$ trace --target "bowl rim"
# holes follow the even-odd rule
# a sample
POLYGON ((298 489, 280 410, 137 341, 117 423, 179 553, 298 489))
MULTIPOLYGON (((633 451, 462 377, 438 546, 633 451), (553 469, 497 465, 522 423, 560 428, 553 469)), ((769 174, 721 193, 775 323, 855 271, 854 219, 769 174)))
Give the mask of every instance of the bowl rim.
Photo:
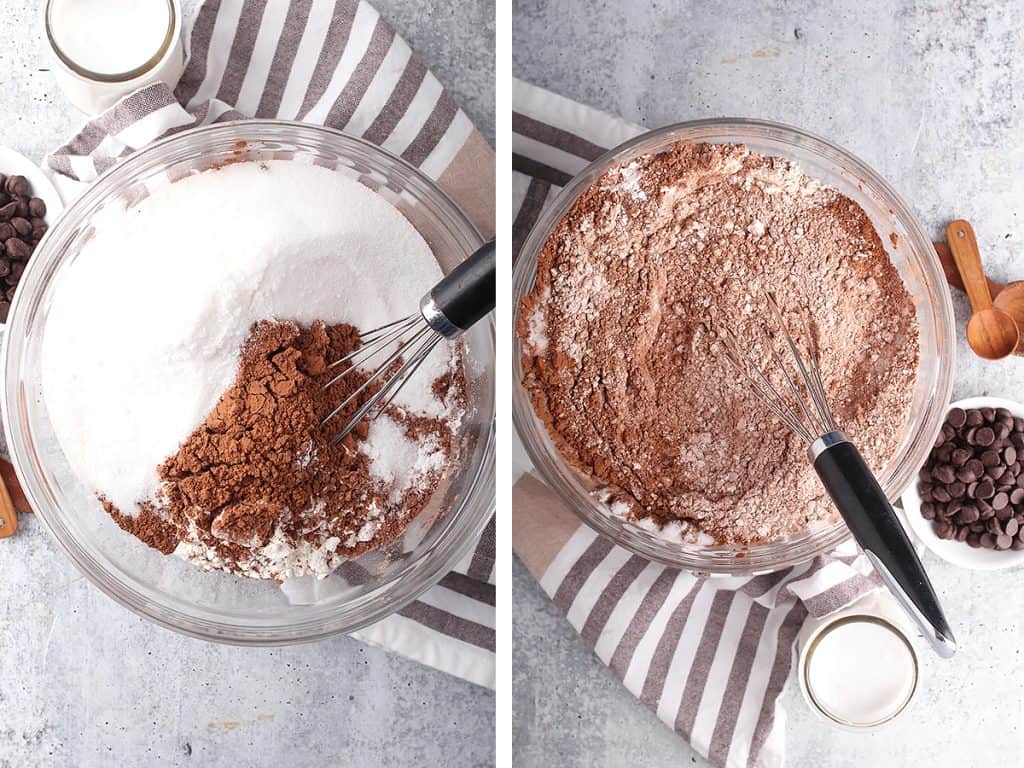
MULTIPOLYGON (((248 626, 212 619, 205 610, 202 617, 189 616, 173 606, 159 605, 98 562, 50 517, 49 506, 39 501, 47 495, 35 466, 39 462, 25 441, 14 435, 14 426, 26 431, 26 408, 19 398, 19 381, 11 375, 12 338, 24 339, 28 308, 20 309, 28 300, 24 290, 14 296, 8 323, 0 326, 0 369, 4 378, 0 409, 11 462, 31 508, 76 568, 99 590, 134 613, 175 632, 203 640, 242 646, 279 646, 319 641, 338 634, 355 632, 401 610, 434 586, 472 550, 495 511, 495 473, 496 399, 490 396, 490 415, 482 424, 487 430, 478 437, 476 451, 481 457, 468 479, 468 490, 458 507, 445 515, 451 520, 474 505, 483 511, 460 533, 450 527, 436 544, 437 556, 419 566, 417 583, 411 586, 408 571, 397 574, 354 601, 370 608, 359 620, 338 623, 335 617, 317 617, 284 624, 256 623, 248 626), (401 595, 382 595, 402 579, 406 588, 401 595)), ((247 119, 194 127, 161 138, 136 151, 99 175, 77 199, 67 206, 36 248, 44 254, 47 241, 62 236, 77 209, 104 199, 119 176, 141 165, 161 148, 186 143, 197 136, 222 134, 235 140, 272 141, 272 137, 245 134, 268 130, 290 129, 323 136, 332 141, 352 144, 368 154, 393 163, 436 196, 443 207, 430 210, 466 242, 467 254, 485 241, 477 228, 449 194, 423 172, 395 154, 364 139, 330 127, 289 120, 247 119)), ((30 261, 23 277, 48 269, 39 283, 50 279, 56 266, 37 258, 30 261)), ((484 322, 493 347, 495 325, 493 312, 484 322)))
MULTIPOLYGON (((542 211, 524 241, 513 269, 513 300, 511 328, 513 421, 525 450, 546 483, 583 522, 618 545, 645 559, 707 575, 754 575, 799 565, 838 546, 852 535, 841 521, 807 535, 819 537, 813 544, 805 541, 782 557, 765 557, 764 548, 781 543, 777 541, 734 550, 724 546, 715 559, 701 554, 695 545, 689 553, 683 543, 649 542, 634 535, 621 536, 628 526, 597 510, 597 502, 580 483, 580 472, 571 467, 554 447, 555 460, 545 455, 530 433, 538 421, 528 394, 522 384, 521 345, 518 332, 522 298, 531 290, 535 280, 537 257, 551 233, 586 187, 612 165, 647 152, 657 152, 675 141, 734 143, 769 139, 808 151, 836 165, 841 162, 862 189, 866 185, 888 202, 891 215, 899 219, 933 283, 929 293, 937 327, 941 330, 940 350, 948 359, 948 364, 938 368, 932 405, 934 423, 921 429, 917 444, 931 444, 941 427, 952 390, 955 366, 955 314, 938 256, 916 215, 890 183, 851 152, 821 136, 789 124, 767 120, 739 117, 720 117, 678 122, 638 134, 601 154, 573 176, 542 211), (709 133, 730 134, 730 138, 706 138, 709 133), (552 465, 557 463, 563 477, 558 477, 552 465)), ((908 468, 900 485, 886 490, 891 501, 895 501, 917 473, 908 468)))
MULTIPOLYGON (((941 539, 935 534, 932 524, 920 516, 921 501, 915 480, 904 491, 900 499, 909 532, 933 554, 951 565, 975 571, 995 571, 1011 569, 1024 565, 1024 550, 996 550, 974 549, 961 542, 941 539)), ((1004 397, 980 395, 960 399, 949 404, 947 411, 954 408, 973 409, 987 407, 1008 409, 1014 416, 1024 417, 1024 404, 1004 397)))

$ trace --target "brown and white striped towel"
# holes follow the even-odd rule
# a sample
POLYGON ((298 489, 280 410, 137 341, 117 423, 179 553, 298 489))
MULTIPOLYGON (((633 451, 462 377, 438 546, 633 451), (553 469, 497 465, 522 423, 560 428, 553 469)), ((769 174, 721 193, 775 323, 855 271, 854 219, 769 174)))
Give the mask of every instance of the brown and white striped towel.
MULTIPOLYGON (((585 526, 531 471, 525 458, 518 459, 522 473, 513 491, 513 545, 515 551, 591 649, 636 696, 714 765, 735 768, 782 765, 785 715, 777 703, 793 665, 794 642, 806 619, 834 612, 880 586, 866 561, 851 544, 830 556, 779 572, 740 578, 705 578, 652 563, 614 545, 585 526)), ((520 81, 513 84, 514 256, 518 253, 538 214, 568 180, 606 150, 642 132, 641 128, 520 81)))
MULTIPOLYGON (((189 35, 189 60, 174 92, 160 83, 138 91, 87 123, 74 137, 47 157, 44 164, 63 192, 72 194, 123 157, 161 137, 196 126, 246 117, 278 118, 323 124, 361 136, 404 158, 432 178, 456 200, 485 237, 494 233, 494 153, 436 78, 371 5, 361 0, 208 0, 199 7, 189 35)), ((395 615, 359 632, 356 636, 481 685, 493 687, 495 638, 494 527, 493 518, 473 553, 425 595, 395 615)))

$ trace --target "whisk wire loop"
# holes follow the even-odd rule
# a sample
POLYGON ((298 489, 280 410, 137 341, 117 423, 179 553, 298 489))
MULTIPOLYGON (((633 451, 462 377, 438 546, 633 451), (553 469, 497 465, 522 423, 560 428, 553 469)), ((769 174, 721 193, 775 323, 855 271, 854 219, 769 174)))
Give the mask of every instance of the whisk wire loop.
POLYGON ((766 341, 772 361, 781 372, 789 397, 784 396, 749 353, 742 351, 738 335, 728 325, 723 325, 719 336, 727 351, 726 357, 752 385, 754 392, 764 404, 798 436, 809 446, 821 436, 837 429, 826 397, 818 359, 817 347, 806 318, 802 318, 801 329, 807 351, 806 359, 789 330, 776 300, 770 293, 765 293, 776 329, 775 333, 766 332, 766 341), (776 347, 774 340, 780 334, 790 352, 798 377, 794 377, 776 347))
MULTIPOLYGON (((372 373, 368 379, 353 392, 327 416, 321 421, 321 426, 325 425, 328 421, 342 411, 373 383, 386 374, 391 366, 400 358, 407 354, 406 344, 397 349, 372 373)), ((428 334, 436 333, 430 327, 424 326, 414 334, 409 344, 414 344, 428 334)), ((345 374, 340 374, 325 385, 326 389, 340 379, 345 374)))
POLYGON ((419 322, 416 315, 411 315, 403 319, 360 334, 361 345, 355 350, 333 362, 327 367, 334 368, 347 362, 352 364, 325 386, 330 386, 345 376, 349 371, 364 364, 382 351, 386 350, 391 343, 397 341, 419 322))

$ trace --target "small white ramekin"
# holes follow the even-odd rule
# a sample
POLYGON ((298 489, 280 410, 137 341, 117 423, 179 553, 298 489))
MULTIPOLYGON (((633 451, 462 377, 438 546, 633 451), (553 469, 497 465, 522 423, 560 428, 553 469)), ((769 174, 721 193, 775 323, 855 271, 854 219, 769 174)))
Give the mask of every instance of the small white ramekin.
MULTIPOLYGON (((937 556, 954 565, 974 570, 985 571, 1001 570, 1024 565, 1024 550, 995 550, 969 547, 965 542, 941 539, 936 535, 933 524, 921 516, 921 501, 915 480, 901 496, 901 503, 908 523, 915 537, 921 541, 925 547, 937 556)), ((1024 405, 1014 401, 997 397, 979 396, 964 399, 951 403, 949 409, 958 407, 966 410, 986 407, 1007 409, 1015 416, 1024 418, 1024 405)))

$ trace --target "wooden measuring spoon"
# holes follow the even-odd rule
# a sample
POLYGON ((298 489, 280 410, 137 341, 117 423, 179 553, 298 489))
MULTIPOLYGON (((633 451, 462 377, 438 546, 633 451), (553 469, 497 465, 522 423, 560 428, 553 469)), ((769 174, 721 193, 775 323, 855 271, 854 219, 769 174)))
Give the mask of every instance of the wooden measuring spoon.
POLYGON ((947 225, 947 237, 949 245, 965 286, 966 291, 974 312, 967 326, 967 339, 974 352, 984 359, 995 360, 1001 359, 1013 353, 1019 341, 1019 332, 1014 318, 1002 310, 994 307, 990 291, 982 267, 975 235, 970 224, 963 220, 956 220, 947 225))
MULTIPOLYGON (((953 287, 965 292, 964 284, 949 246, 945 242, 935 241, 933 245, 941 263, 948 284, 953 287)), ((1005 286, 1001 283, 997 282, 986 276, 986 280, 994 303, 998 304, 998 297, 1005 286)), ((1019 326, 1024 328, 1024 318, 1015 318, 1019 326)))
POLYGON ((18 524, 17 514, 10 495, 4 481, 0 477, 0 539, 10 537, 16 532, 18 524))
POLYGON ((994 306, 1010 315, 1018 325, 1018 329, 1024 329, 1024 281, 1014 281, 1005 285, 995 297, 993 301, 994 306))

